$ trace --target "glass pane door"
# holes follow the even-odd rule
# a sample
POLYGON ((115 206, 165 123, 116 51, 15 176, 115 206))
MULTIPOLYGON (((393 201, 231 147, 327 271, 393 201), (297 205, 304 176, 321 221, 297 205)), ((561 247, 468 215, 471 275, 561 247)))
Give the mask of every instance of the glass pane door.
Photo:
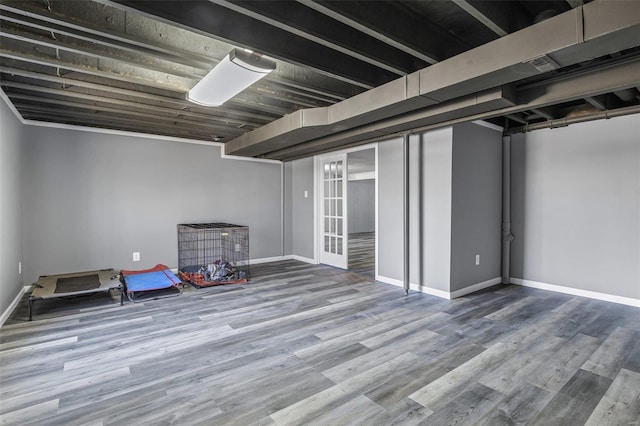
POLYGON ((321 262, 346 269, 347 265, 346 210, 346 185, 347 181, 346 168, 346 154, 321 158, 321 234, 321 262))

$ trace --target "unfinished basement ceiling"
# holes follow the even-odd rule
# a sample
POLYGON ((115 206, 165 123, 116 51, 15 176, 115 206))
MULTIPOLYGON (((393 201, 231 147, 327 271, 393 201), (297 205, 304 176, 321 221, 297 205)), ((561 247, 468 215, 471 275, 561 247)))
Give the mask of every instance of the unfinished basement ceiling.
POLYGON ((561 126, 564 118, 632 112, 640 105, 640 2, 606 0, 620 7, 601 7, 602 0, 504 1, 443 0, 429 1, 139 1, 0 1, 0 74, 2 89, 25 119, 155 134, 226 143, 226 153, 286 160, 328 151, 415 128, 427 128, 457 121, 482 118, 515 131, 553 123, 561 126), (186 101, 187 91, 233 48, 247 48, 277 60, 277 70, 220 107, 205 107, 186 101), (606 26, 585 51, 583 44, 554 57, 556 51, 524 61, 539 71, 516 75, 497 72, 465 74, 464 63, 490 64, 514 57, 537 42, 523 36, 543 27, 543 34, 589 33, 606 26), (434 76, 453 76, 446 86, 428 91, 434 76), (492 61, 490 51, 505 52, 492 61), (571 28, 582 21, 585 28, 571 28))

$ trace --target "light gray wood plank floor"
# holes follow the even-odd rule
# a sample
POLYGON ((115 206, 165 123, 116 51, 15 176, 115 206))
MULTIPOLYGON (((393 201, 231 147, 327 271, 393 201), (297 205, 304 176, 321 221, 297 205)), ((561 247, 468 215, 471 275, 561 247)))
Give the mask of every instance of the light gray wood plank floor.
POLYGON ((518 286, 500 286, 450 301, 414 292, 405 297, 403 289, 372 281, 370 276, 323 266, 286 261, 253 266, 251 283, 197 289, 187 288, 182 296, 120 305, 118 295, 41 301, 34 305, 34 321, 28 323, 26 297, 0 331, 0 424, 21 425, 199 424, 208 425, 329 425, 352 424, 375 425, 477 425, 524 424, 547 425, 633 425, 640 420, 640 309, 518 286))
POLYGON ((370 277, 372 280, 375 276, 375 232, 363 232, 359 233, 350 233, 348 243, 348 251, 349 271, 370 277))

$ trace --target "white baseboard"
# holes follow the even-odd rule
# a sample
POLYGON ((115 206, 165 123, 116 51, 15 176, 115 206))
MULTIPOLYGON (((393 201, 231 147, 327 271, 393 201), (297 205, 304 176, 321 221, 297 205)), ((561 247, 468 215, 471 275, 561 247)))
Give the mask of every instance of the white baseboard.
POLYGON ((318 264, 318 262, 314 259, 300 256, 296 255, 292 255, 291 258, 294 260, 300 261, 305 263, 314 264, 318 264))
POLYGON ((468 286, 470 287, 461 288, 460 290, 456 290, 451 292, 451 298, 454 299, 458 297, 466 296, 468 294, 474 293, 477 291, 483 290, 486 288, 493 286, 502 282, 502 277, 496 277, 486 281, 479 283, 468 286))
POLYGON ((640 307, 640 299, 637 299, 614 295, 562 286, 551 284, 511 277, 510 280, 511 283, 528 287, 551 291, 578 296, 610 302, 622 304, 636 307, 640 307))
POLYGON ((250 264, 257 264, 274 262, 288 260, 296 260, 307 263, 316 264, 317 262, 313 259, 295 255, 283 255, 285 256, 266 257, 268 258, 252 259, 250 260, 250 264))
POLYGON ((468 294, 479 291, 484 289, 502 283, 502 277, 498 277, 482 282, 451 292, 451 299, 461 297, 468 294))
POLYGON ((405 286, 404 285, 403 281, 379 275, 378 274, 375 278, 376 281, 378 281, 389 284, 401 287, 405 286))
MULTIPOLYGON (((419 285, 414 283, 410 283, 410 289, 423 293, 446 299, 451 299, 450 293, 446 291, 436 289, 424 286, 419 285)), ((379 275, 375 277, 377 282, 378 281, 400 287, 404 287, 404 283, 403 281, 379 275)))
POLYGON ((250 259, 250 265, 257 264, 267 263, 280 261, 284 260, 288 260, 290 258, 287 256, 275 256, 271 257, 262 258, 254 259, 250 259))
POLYGON ((23 286, 17 295, 12 302, 2 314, 0 317, 0 327, 3 325, 13 312, 17 306, 24 294, 31 292, 33 286, 29 285, 30 286, 23 286))
MULTIPOLYGON (((415 283, 410 283, 410 289, 427 294, 446 299, 453 299, 487 288, 500 283, 501 281, 501 277, 497 277, 480 283, 475 284, 465 288, 451 292, 435 289, 427 286, 423 286, 415 283)), ((375 280, 400 287, 404 287, 404 281, 378 275, 375 280)))

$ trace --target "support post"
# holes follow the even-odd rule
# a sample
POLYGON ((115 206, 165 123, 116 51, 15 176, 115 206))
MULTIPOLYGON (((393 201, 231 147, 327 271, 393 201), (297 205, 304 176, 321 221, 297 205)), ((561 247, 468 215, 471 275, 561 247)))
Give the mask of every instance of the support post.
POLYGON ((404 133, 403 138, 403 201, 403 233, 404 247, 403 251, 404 269, 404 285, 405 295, 408 295, 410 282, 410 232, 409 228, 410 212, 409 177, 409 135, 404 133))
POLYGON ((511 136, 507 135, 502 137, 502 172, 502 227, 502 284, 510 284, 510 253, 511 243, 514 237, 511 231, 511 136))
POLYGON ((285 220, 285 171, 284 162, 281 162, 280 166, 281 182, 280 194, 281 196, 280 211, 281 215, 280 220, 281 218, 281 231, 280 235, 281 251, 281 255, 284 256, 285 254, 285 235, 286 231, 285 220))

